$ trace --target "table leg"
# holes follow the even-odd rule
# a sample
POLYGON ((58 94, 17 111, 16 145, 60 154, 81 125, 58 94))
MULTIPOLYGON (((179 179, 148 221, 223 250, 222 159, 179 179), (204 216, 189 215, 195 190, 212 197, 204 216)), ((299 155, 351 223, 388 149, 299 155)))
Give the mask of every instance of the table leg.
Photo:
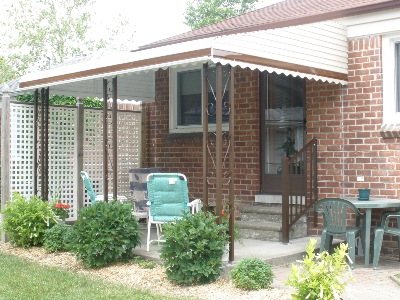
POLYGON ((367 208, 365 214, 366 212, 365 227, 365 240, 364 247, 365 263, 365 267, 369 267, 370 255, 370 246, 371 226, 371 213, 372 209, 368 208, 367 208))

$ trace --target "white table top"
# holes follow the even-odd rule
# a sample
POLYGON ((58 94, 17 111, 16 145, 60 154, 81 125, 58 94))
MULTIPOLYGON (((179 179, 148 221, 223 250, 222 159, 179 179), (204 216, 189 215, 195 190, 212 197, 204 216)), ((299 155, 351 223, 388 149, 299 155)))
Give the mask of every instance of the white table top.
POLYGON ((357 198, 343 198, 346 200, 350 201, 358 208, 400 208, 400 199, 377 198, 371 198, 368 200, 360 200, 357 198))

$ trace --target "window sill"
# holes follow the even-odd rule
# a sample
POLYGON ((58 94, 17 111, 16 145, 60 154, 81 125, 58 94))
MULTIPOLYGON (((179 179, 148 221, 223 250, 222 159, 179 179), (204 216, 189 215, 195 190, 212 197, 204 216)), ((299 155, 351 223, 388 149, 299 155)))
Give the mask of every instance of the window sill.
POLYGON ((391 124, 383 124, 380 131, 381 136, 385 139, 392 138, 399 138, 400 136, 400 123, 393 123, 391 124))

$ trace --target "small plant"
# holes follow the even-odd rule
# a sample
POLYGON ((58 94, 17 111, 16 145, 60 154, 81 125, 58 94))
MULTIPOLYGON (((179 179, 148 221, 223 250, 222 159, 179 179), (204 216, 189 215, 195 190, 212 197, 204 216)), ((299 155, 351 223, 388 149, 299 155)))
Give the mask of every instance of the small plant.
POLYGON ((73 234, 73 227, 71 226, 60 223, 45 231, 44 238, 43 248, 48 252, 67 251, 72 250, 73 234))
POLYGON ((14 193, 12 199, 6 204, 3 212, 4 216, 3 223, 3 228, 11 243, 24 248, 32 246, 43 245, 44 237, 45 230, 54 226, 57 222, 56 217, 49 203, 36 196, 32 196, 29 200, 18 193, 14 193))
POLYGON ((72 207, 68 204, 66 204, 59 202, 61 201, 57 201, 52 207, 53 210, 56 216, 61 219, 65 219, 68 218, 69 214, 69 209, 72 207))
POLYGON ((235 287, 245 290, 256 290, 269 288, 273 281, 274 274, 273 276, 272 266, 266 262, 260 259, 256 258, 245 258, 238 263, 232 270, 230 274, 233 281, 235 287))
POLYGON ((82 261, 85 267, 100 267, 119 260, 126 260, 133 257, 132 249, 140 245, 140 237, 138 221, 131 213, 131 209, 118 202, 113 201, 109 202, 99 202, 93 205, 86 207, 79 211, 78 218, 74 226, 73 234, 74 236, 74 245, 73 249, 77 254, 77 258, 82 261))
POLYGON ((152 269, 156 267, 157 263, 153 261, 146 260, 138 256, 135 256, 133 260, 135 261, 133 262, 142 268, 147 269, 152 269))
POLYGON ((201 211, 193 215, 188 213, 174 223, 165 224, 163 227, 163 236, 165 240, 160 251, 160 256, 164 261, 166 272, 168 279, 176 283, 188 285, 193 284, 202 284, 215 281, 219 276, 222 263, 221 259, 228 241, 227 228, 225 224, 219 225, 216 222, 217 218, 211 213, 201 211))
POLYGON ((348 248, 347 244, 341 243, 339 247, 335 248, 334 253, 331 255, 326 251, 316 254, 314 254, 316 241, 315 239, 311 239, 307 246, 306 255, 301 263, 300 267, 293 264, 286 284, 296 289, 296 294, 291 295, 293 299, 304 299, 317 300, 340 299, 340 295, 344 292, 345 287, 349 281, 353 279, 351 274, 351 270, 346 261, 348 248))

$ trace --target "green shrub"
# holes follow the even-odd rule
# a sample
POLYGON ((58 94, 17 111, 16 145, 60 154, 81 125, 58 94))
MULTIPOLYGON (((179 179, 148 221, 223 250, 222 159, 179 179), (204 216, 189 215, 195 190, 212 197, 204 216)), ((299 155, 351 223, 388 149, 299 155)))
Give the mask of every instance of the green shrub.
POLYGON ((3 223, 3 228, 11 243, 24 248, 43 244, 45 230, 53 226, 57 223, 55 214, 53 212, 49 203, 36 196, 32 196, 29 200, 18 193, 14 193, 12 199, 6 204, 3 212, 4 216, 3 223))
POLYGON ((82 261, 85 267, 99 267, 120 260, 124 260, 133 257, 132 249, 140 245, 140 238, 138 221, 131 213, 131 209, 118 202, 112 201, 110 202, 100 202, 80 210, 73 230, 74 240, 73 251, 77 253, 77 258, 82 261))
POLYGON ((217 225, 216 220, 218 219, 211 213, 200 212, 193 215, 187 213, 179 220, 173 223, 163 225, 163 237, 166 241, 162 245, 159 256, 163 259, 168 279, 179 284, 201 284, 215 281, 220 276, 221 259, 228 241, 227 229, 226 225, 217 225))
POLYGON ((72 249, 73 237, 73 227, 62 223, 59 223, 51 228, 46 230, 44 236, 44 241, 43 246, 46 251, 51 252, 64 251, 68 251, 72 249))
POLYGON ((274 277, 271 265, 264 261, 260 259, 256 258, 245 258, 238 263, 232 270, 230 274, 233 281, 235 287, 246 290, 257 290, 262 289, 269 288, 273 281, 273 277, 274 277))
POLYGON ((348 248, 347 244, 341 243, 339 247, 335 248, 334 252, 331 256, 326 250, 319 254, 314 254, 316 241, 315 239, 311 239, 307 246, 306 255, 301 263, 300 267, 293 264, 286 284, 295 288, 297 293, 292 295, 292 299, 304 299, 315 300, 319 299, 323 300, 328 299, 339 299, 349 281, 353 279, 351 275, 351 271, 346 262, 347 252, 348 248))
MULTIPOLYGON (((71 105, 75 106, 77 102, 77 101, 76 97, 72 96, 56 95, 51 95, 49 98, 49 104, 52 105, 71 105)), ((102 108, 103 106, 103 101, 96 97, 94 98, 85 97, 87 98, 83 98, 83 101, 84 107, 97 108, 102 108)), ((16 100, 22 102, 29 103, 33 103, 34 101, 34 94, 26 94, 22 95, 16 96, 16 100)), ((40 98, 39 101, 40 103, 40 98)))

